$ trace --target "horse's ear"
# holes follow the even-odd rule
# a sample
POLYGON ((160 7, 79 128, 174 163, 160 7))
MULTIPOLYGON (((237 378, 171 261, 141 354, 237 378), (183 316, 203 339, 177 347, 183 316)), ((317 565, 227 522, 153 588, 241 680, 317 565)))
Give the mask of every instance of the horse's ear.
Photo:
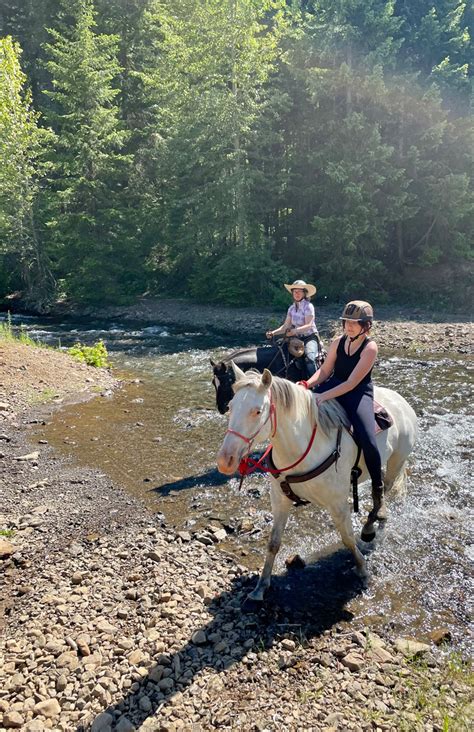
POLYGON ((216 362, 214 362, 212 358, 210 358, 210 362, 211 366, 213 369, 217 366, 216 362))
POLYGON ((265 389, 269 389, 272 383, 272 377, 273 379, 271 372, 267 369, 265 368, 263 372, 261 380, 261 384, 265 389))
POLYGON ((236 381, 237 381, 245 377, 245 373, 241 370, 239 366, 232 361, 231 360, 231 365, 234 372, 236 381))

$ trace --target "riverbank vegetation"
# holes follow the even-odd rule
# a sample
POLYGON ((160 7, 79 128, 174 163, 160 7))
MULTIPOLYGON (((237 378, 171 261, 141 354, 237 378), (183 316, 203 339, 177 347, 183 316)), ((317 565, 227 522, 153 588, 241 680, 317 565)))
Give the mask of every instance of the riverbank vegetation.
POLYGON ((472 6, 459 0, 434 0, 409 3, 398 0, 287 0, 39 0, 34 3, 7 0, 0 10, 0 297, 19 290, 26 305, 44 311, 59 299, 92 304, 133 302, 140 294, 187 296, 203 301, 236 304, 280 304, 282 282, 298 276, 317 282, 320 296, 335 300, 358 294, 386 302, 397 298, 420 303, 435 297, 437 303, 465 305, 470 294, 474 205, 470 175, 473 163, 472 88, 472 6))

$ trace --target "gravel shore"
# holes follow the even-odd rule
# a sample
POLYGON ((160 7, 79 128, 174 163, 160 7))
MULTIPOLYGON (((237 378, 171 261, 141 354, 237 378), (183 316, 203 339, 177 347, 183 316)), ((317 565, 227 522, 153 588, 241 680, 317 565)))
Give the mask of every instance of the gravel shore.
MULTIPOLYGON (((376 307, 373 334, 381 348, 406 350, 410 352, 451 353, 472 353, 474 341, 474 328, 471 311, 462 314, 396 305, 390 306, 384 305, 376 307)), ((256 343, 261 342, 267 329, 282 324, 285 314, 284 309, 277 311, 273 309, 239 308, 196 304, 181 300, 145 300, 135 305, 123 308, 107 308, 100 312, 94 311, 95 316, 155 322, 181 327, 247 336, 256 343)), ((317 296, 314 302, 318 329, 324 338, 328 339, 340 332, 340 317, 343 305, 318 304, 317 296)))
MULTIPOLYGON (((198 730, 394 730, 467 730, 472 728, 472 677, 442 631, 428 643, 392 636, 389 620, 374 633, 369 620, 365 629, 352 628, 349 615, 341 605, 330 606, 324 618, 315 617, 308 606, 286 606, 278 601, 278 586, 285 586, 303 598, 309 579, 304 570, 290 572, 276 582, 276 589, 261 611, 245 606, 245 598, 256 578, 219 550, 218 543, 209 545, 166 527, 160 514, 153 515, 100 472, 77 467, 71 459, 59 458, 47 444, 32 443, 28 426, 46 417, 45 407, 27 407, 24 382, 0 413, 0 461, 2 502, 0 508, 0 610, 0 730, 19 729, 31 732, 46 730, 106 732, 198 730)), ((87 383, 98 390, 113 388, 109 374, 100 373, 87 383)), ((71 361, 65 367, 73 385, 78 365, 71 361)), ((27 372, 33 387, 37 380, 33 361, 27 372)), ((60 388, 65 376, 61 371, 58 383, 48 386, 60 388)))

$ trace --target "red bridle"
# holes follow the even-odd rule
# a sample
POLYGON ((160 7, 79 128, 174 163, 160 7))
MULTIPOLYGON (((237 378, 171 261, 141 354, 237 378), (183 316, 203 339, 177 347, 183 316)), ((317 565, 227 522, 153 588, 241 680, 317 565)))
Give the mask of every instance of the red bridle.
POLYGON ((275 406, 272 399, 271 390, 270 392, 270 403, 269 412, 264 422, 252 436, 247 437, 236 431, 231 429, 226 429, 226 434, 234 434, 245 442, 250 446, 252 442, 260 431, 262 430, 266 423, 270 420, 272 428, 271 438, 273 438, 276 432, 277 424, 275 406))
POLYGON ((301 457, 292 464, 284 468, 272 469, 264 465, 264 461, 272 449, 272 444, 269 445, 261 457, 257 461, 248 456, 252 442, 270 418, 272 429, 271 439, 275 436, 277 428, 277 422, 275 406, 272 399, 271 390, 270 393, 270 406, 269 413, 265 421, 251 437, 247 437, 236 431, 228 428, 225 433, 234 434, 249 445, 249 450, 244 458, 240 462, 238 470, 243 479, 243 477, 250 474, 259 468, 264 472, 268 473, 279 474, 291 469, 303 461, 311 449, 317 430, 317 424, 314 426, 307 448, 301 457))

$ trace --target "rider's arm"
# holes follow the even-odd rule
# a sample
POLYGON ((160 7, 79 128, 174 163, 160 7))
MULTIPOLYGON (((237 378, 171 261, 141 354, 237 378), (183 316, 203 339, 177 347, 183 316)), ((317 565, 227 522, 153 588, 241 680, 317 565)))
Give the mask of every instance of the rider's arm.
POLYGON ((268 337, 273 337, 273 336, 285 333, 287 329, 291 327, 291 320, 289 315, 288 314, 284 322, 281 326, 274 330, 270 330, 266 332, 268 337))
POLYGON ((331 375, 334 369, 337 353, 337 348, 341 337, 336 337, 331 343, 325 360, 321 367, 307 382, 307 388, 313 387, 325 382, 331 375))
POLYGON ((317 396, 318 403, 340 396, 354 389, 362 380, 373 367, 377 356, 378 348, 374 341, 370 341, 364 349, 360 357, 359 362, 346 381, 317 396))

